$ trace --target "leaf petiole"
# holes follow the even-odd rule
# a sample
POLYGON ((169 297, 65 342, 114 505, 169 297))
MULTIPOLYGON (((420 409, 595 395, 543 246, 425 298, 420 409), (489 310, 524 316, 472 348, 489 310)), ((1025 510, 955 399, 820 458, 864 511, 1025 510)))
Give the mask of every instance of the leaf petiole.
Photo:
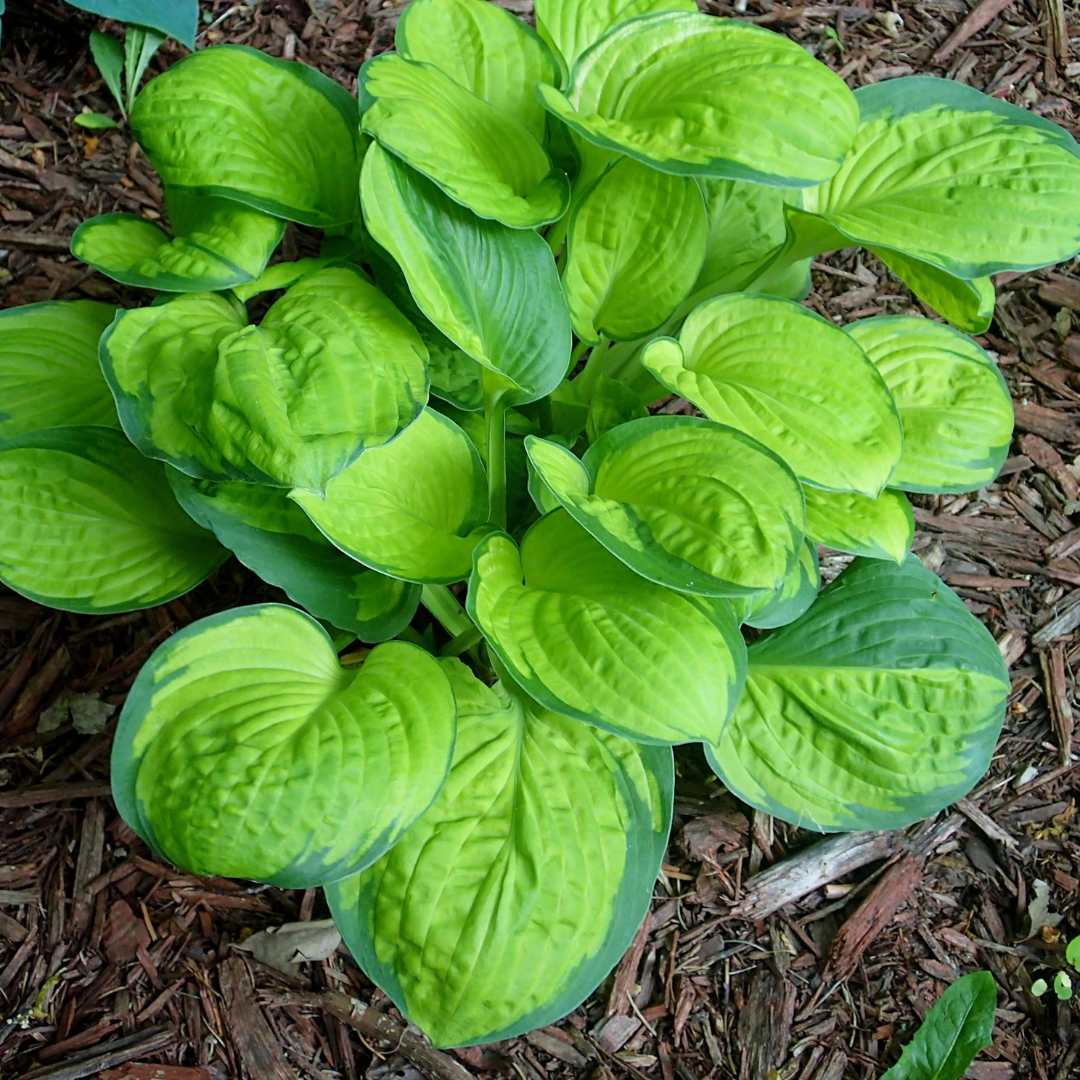
POLYGON ((507 523, 506 500, 505 432, 506 394, 506 384, 485 370, 483 375, 484 407, 486 426, 487 469, 489 498, 489 520, 501 529, 505 529, 507 523))
POLYGON ((476 627, 461 605, 445 585, 426 585, 422 587, 421 602, 454 640, 476 627))

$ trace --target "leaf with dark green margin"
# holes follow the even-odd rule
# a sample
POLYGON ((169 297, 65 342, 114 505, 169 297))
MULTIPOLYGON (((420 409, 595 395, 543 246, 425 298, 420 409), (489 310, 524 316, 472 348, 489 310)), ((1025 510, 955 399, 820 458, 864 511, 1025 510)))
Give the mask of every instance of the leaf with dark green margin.
POLYGON ((274 216, 324 229, 359 218, 357 181, 362 153, 357 102, 346 90, 316 70, 298 62, 283 61, 243 46, 222 45, 194 52, 151 81, 140 94, 131 115, 131 130, 168 188, 206 196, 222 196, 274 216))
POLYGON ((403 11, 395 33, 396 52, 406 59, 434 65, 465 88, 523 125, 540 145, 546 141, 546 113, 534 94, 537 82, 554 84, 559 74, 555 57, 532 29, 508 11, 486 0, 415 0, 403 11))
POLYGON ((931 264, 883 248, 869 247, 870 251, 874 254, 921 299, 964 333, 981 334, 989 328, 995 311, 996 295, 992 278, 984 277, 967 280, 952 275, 931 264))
POLYGON ((818 831, 897 829, 932 816, 968 792, 986 771, 1001 728, 1010 681, 1003 658, 992 636, 943 582, 910 554, 903 565, 857 558, 802 617, 752 645, 745 694, 718 744, 705 747, 710 763, 726 786, 739 798, 783 820, 818 831))
POLYGON ((738 620, 747 625, 760 629, 771 629, 786 625, 794 621, 806 612, 817 597, 821 586, 821 578, 817 546, 812 540, 807 539, 804 543, 797 566, 779 588, 770 596, 750 596, 733 600, 731 604, 738 620))
POLYGON ((324 885, 361 870, 385 854, 435 799, 448 773, 454 744, 456 707, 451 686, 438 662, 422 648, 399 641, 375 646, 360 668, 342 668, 327 632, 308 615, 292 607, 270 604, 228 610, 195 622, 160 646, 140 672, 121 714, 112 756, 113 797, 125 821, 163 858, 191 872, 261 880, 288 889, 324 885))
POLYGON ((116 408, 98 361, 98 341, 118 311, 114 306, 87 300, 45 302, 0 310, 0 440, 41 429, 70 425, 119 426, 116 408))
POLYGON ((175 38, 190 49, 195 49, 195 37, 198 20, 198 0, 68 0, 74 7, 123 23, 152 28, 175 38))
POLYGON ((458 660, 443 660, 458 699, 458 738, 450 773, 439 797, 391 852, 367 871, 329 887, 326 893, 337 927, 364 970, 438 1046, 459 1046, 505 1039, 555 1021, 575 1009, 609 973, 631 942, 648 908, 671 823, 674 771, 669 748, 638 745, 541 708, 514 688, 485 686, 458 660))
POLYGON ((931 493, 967 492, 984 486, 995 479, 1006 458, 1013 433, 1014 413, 1009 390, 993 358, 967 336, 939 323, 919 317, 899 316, 859 320, 845 328, 881 372, 894 398, 904 429, 904 449, 890 485, 908 491, 931 493))
POLYGON ((356 463, 329 483, 324 497, 297 490, 290 495, 332 543, 354 559, 385 574, 408 581, 432 584, 448 584, 468 577, 474 547, 484 532, 489 510, 486 475, 479 454, 466 433, 447 417, 428 408, 414 424, 386 446, 365 453, 356 463))
POLYGON ((976 971, 958 979, 947 988, 937 1003, 931 1008, 911 1042, 905 1046, 899 1061, 883 1075, 882 1080, 959 1080, 980 1050, 991 1045, 997 1004, 997 992, 993 975, 987 971, 976 971))
POLYGON ((664 173, 624 157, 603 174, 574 212, 569 227, 567 256, 562 278, 574 330, 579 338, 595 344, 603 336, 616 341, 635 340, 660 327, 675 311, 696 281, 705 253, 707 218, 703 199, 695 179, 664 173))
POLYGON ((166 468, 176 498, 193 519, 212 532, 246 566, 270 584, 283 589, 291 599, 315 616, 370 642, 389 640, 402 631, 415 614, 420 598, 420 588, 366 568, 329 543, 284 490, 260 485, 196 480, 174 469, 166 468))
POLYGON ((175 239, 154 222, 135 214, 105 214, 85 221, 71 238, 71 254, 113 279, 131 286, 171 292, 218 291, 254 282, 260 277, 284 233, 285 222, 221 198, 198 198, 168 193, 166 199, 175 239))
POLYGON ((586 425, 586 433, 590 443, 595 442, 612 429, 631 420, 642 419, 649 415, 646 407, 642 405, 633 390, 616 380, 612 379, 601 373, 593 387, 590 397, 586 425))
POLYGON ((159 606, 191 590, 213 572, 228 555, 210 533, 198 527, 177 505, 160 464, 143 457, 119 430, 107 427, 69 426, 27 433, 0 444, 0 581, 23 596, 61 610, 100 615, 159 606))
POLYGON ((482 99, 433 64, 409 61, 396 54, 383 54, 366 63, 361 73, 359 91, 363 108, 361 128, 387 150, 436 183, 451 198, 483 218, 496 220, 515 229, 530 229, 559 219, 567 209, 570 192, 567 176, 554 167, 545 150, 521 122, 482 99))
POLYGON ((951 80, 918 76, 890 80, 861 88, 856 94, 860 110, 860 131, 842 167, 829 182, 803 193, 802 208, 839 234, 824 246, 810 234, 815 227, 798 214, 791 216, 796 246, 806 255, 855 243, 898 252, 962 279, 977 279, 1004 270, 1026 271, 1070 258, 1080 247, 1080 150, 1070 135, 1050 121, 951 80))
POLYGON ((365 222, 375 241, 388 251, 403 271, 415 302, 430 321, 470 357, 506 378, 516 387, 507 404, 523 404, 550 394, 563 378, 569 364, 572 337, 567 307, 551 250, 539 235, 481 219, 454 203, 438 187, 374 144, 365 157, 362 182, 365 222))
POLYGON ((201 479, 253 482, 319 491, 363 452, 390 440, 418 416, 427 398, 426 351, 416 331, 356 267, 330 266, 304 277, 271 307, 260 326, 244 326, 244 318, 222 294, 185 294, 166 304, 130 311, 119 317, 101 341, 101 362, 116 397, 125 433, 146 453, 201 479))
POLYGON ((745 293, 722 296, 702 304, 686 319, 678 339, 660 338, 645 348, 641 363, 667 388, 694 403, 711 419, 749 434, 784 459, 802 480, 828 490, 850 490, 876 497, 888 482, 900 458, 903 438, 898 414, 885 380, 851 337, 808 309, 781 298, 745 293))
POLYGON ((698 12, 696 0, 538 0, 534 6, 539 34, 557 51, 566 73, 570 71, 581 54, 610 30, 629 19, 644 15, 668 11, 698 12))
POLYGON ((887 489, 875 499, 852 492, 828 492, 806 486, 804 491, 806 502, 807 535, 817 543, 836 550, 875 559, 887 559, 902 565, 914 537, 915 524, 910 503, 902 492, 887 489))
POLYGON ((801 487, 789 467, 762 445, 738 431, 698 417, 656 415, 622 424, 591 445, 581 461, 557 444, 530 437, 525 442, 533 468, 569 514, 601 544, 643 577, 667 587, 701 595, 727 597, 776 589, 795 567, 807 528, 801 487))
POLYGON ((574 65, 565 94, 543 83, 536 89, 546 108, 586 140, 667 172, 751 181, 788 188, 819 184, 833 176, 851 146, 857 130, 858 106, 844 82, 795 42, 753 25, 681 11, 643 16, 621 24, 584 53, 574 65))
POLYGON ((597 542, 562 509, 546 515, 525 534, 519 549, 506 533, 493 533, 478 545, 467 597, 468 612, 513 678, 545 707, 646 744, 718 739, 738 699, 743 684, 745 647, 727 603, 684 595, 642 579, 597 542))

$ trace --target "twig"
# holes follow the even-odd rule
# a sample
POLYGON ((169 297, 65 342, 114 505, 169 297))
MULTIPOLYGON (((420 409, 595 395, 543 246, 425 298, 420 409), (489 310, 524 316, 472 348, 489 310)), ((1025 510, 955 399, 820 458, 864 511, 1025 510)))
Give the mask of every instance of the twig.
POLYGON ((46 250, 67 252, 70 248, 71 237, 54 234, 37 234, 13 230, 0 230, 0 245, 7 246, 18 246, 46 250))
POLYGON ((932 57, 934 62, 940 64, 949 58, 954 51, 990 23, 1007 7, 1011 4, 1013 0, 982 0, 979 4, 970 12, 932 57))
POLYGON ((1018 848, 1018 843, 1015 838, 1008 833, 968 798, 960 798, 954 805, 988 837, 1012 849, 1018 848))
POLYGON ((110 794, 112 786, 106 781, 84 781, 66 784, 44 785, 19 789, 9 793, 0 794, 0 809, 20 808, 33 806, 79 798, 95 798, 110 794))
POLYGON ((51 1068, 34 1070, 24 1075, 20 1080, 81 1080, 86 1077, 93 1076, 106 1069, 158 1051, 172 1043, 177 1035, 175 1029, 171 1024, 158 1026, 101 1044, 91 1049, 73 1056, 65 1063, 51 1068))

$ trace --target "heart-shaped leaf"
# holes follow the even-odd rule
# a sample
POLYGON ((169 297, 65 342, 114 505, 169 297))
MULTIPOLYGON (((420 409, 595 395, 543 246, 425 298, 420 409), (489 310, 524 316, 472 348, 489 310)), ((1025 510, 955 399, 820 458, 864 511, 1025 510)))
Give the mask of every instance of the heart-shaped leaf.
POLYGON ((596 344, 602 335, 615 341, 634 340, 654 330, 671 316, 695 283, 704 257, 707 228, 705 205, 695 179, 663 173, 625 157, 610 168, 589 191, 571 219, 563 281, 575 333, 582 339, 596 344))
POLYGON ((876 497, 888 482, 900 457, 903 438, 899 418, 887 385, 861 348, 847 334, 804 307, 775 297, 733 293, 704 303, 686 319, 678 340, 660 338, 645 349, 641 362, 669 389, 695 403, 710 419, 745 432, 783 458, 801 479, 828 490, 852 490, 876 497))
POLYGON ((456 659, 443 662, 454 686, 459 716, 454 762, 440 796, 389 854, 365 872, 331 886, 326 893, 337 926, 365 971, 439 1047, 499 1041, 554 1021, 574 1009, 601 982, 629 946, 648 907, 665 846, 672 812, 673 764, 670 749, 635 744, 544 709, 500 684, 488 689, 456 659))
POLYGON ((477 450, 465 432, 447 417, 428 408, 414 424, 386 446, 367 452, 356 463, 329 483, 325 497, 294 490, 292 497, 331 542, 352 558, 393 577, 415 582, 445 584, 465 579, 471 569, 473 552, 489 513, 486 475, 477 450))
MULTIPOLYGON (((860 111, 859 135, 838 173, 827 183, 803 193, 803 210, 824 220, 842 237, 821 251, 854 243, 894 250, 964 279, 977 279, 1002 270, 1029 270, 1070 258, 1080 247, 1080 148, 1063 129, 1027 110, 1017 108, 953 80, 919 77, 893 79, 861 88, 856 94, 860 111)), ((810 224, 795 215, 796 234, 810 224)))
POLYGON ((899 316, 861 320, 845 328, 881 372, 894 398, 904 430, 904 450, 890 484, 903 490, 932 493, 967 492, 986 485, 996 477, 1008 453, 1015 418, 1009 390, 993 358, 968 337, 946 326, 924 318, 899 316))
POLYGON ((368 62, 363 69, 359 90, 363 105, 362 130, 376 139, 380 145, 435 182, 448 196, 480 216, 519 229, 530 229, 557 220, 567 209, 570 192, 566 175, 554 167, 545 150, 521 122, 485 101, 434 65, 409 61, 396 54, 384 54, 368 62))
POLYGON ((228 554, 207 531, 198 527, 176 504, 161 465, 142 456, 118 430, 100 427, 58 427, 21 435, 0 445, 0 580, 13 590, 41 603, 64 610, 96 614, 136 610, 162 604, 194 588, 224 561, 228 554))
POLYGON ((270 310, 259 327, 249 326, 230 301, 217 294, 186 294, 168 303, 122 314, 101 342, 101 362, 116 396, 125 431, 142 451, 203 479, 236 480, 319 491, 367 448, 381 445, 413 421, 427 400, 426 351, 417 333, 391 303, 355 268, 333 265, 302 278, 270 310))
POLYGON ((535 94, 536 83, 556 83, 559 69, 551 52, 532 29, 508 11, 485 0, 413 0, 402 13, 395 34, 396 52, 405 59, 434 65, 465 88, 524 126, 539 145, 546 141, 546 113, 535 94))
POLYGON ((619 25, 576 61, 565 94, 543 83, 536 89, 546 108, 589 142, 626 154, 663 171, 750 181, 788 187, 818 184, 831 177, 850 148, 857 129, 859 107, 844 82, 793 40, 737 21, 680 11, 639 17, 619 25))
POLYGON ((135 214, 105 214, 82 223, 71 239, 72 254, 115 280, 131 286, 174 292, 218 291, 257 281, 282 237, 286 224, 281 220, 222 198, 198 198, 170 192, 166 198, 175 239, 154 222, 135 214))
POLYGON ((169 467, 168 479, 180 504, 200 525, 213 531, 219 541, 265 581, 284 590, 290 598, 314 616, 353 633, 366 642, 384 641, 396 636, 411 621, 420 600, 420 588, 366 568, 329 543, 284 490, 260 485, 197 480, 169 467))
POLYGON ((821 577, 816 543, 807 538, 802 547, 798 564, 775 592, 770 595, 753 595, 729 601, 739 622, 760 629, 772 629, 793 622, 808 610, 817 597, 821 586, 821 577))
POLYGON ((569 364, 572 337, 568 311, 550 247, 534 232, 510 229, 496 222, 482 220, 452 201, 438 187, 373 144, 364 161, 362 188, 365 223, 375 240, 396 260, 407 280, 413 299, 428 319, 470 357, 506 378, 516 388, 506 402, 519 405, 551 394, 565 375, 569 364))
POLYGON ((435 658, 414 645, 396 641, 376 646, 359 669, 342 668, 324 628, 297 608, 269 604, 230 610, 193 623, 158 648, 139 674, 122 712, 112 755, 112 793, 124 819, 159 855, 195 873, 251 878, 291 889, 324 885, 368 866, 391 848, 437 796, 448 771, 454 743, 456 707, 450 683, 435 658))
POLYGON ((931 816, 969 791, 988 766, 1000 730, 1010 682, 1002 656, 992 636, 941 581, 910 554, 903 565, 857 558, 802 617, 751 646, 749 675, 744 695, 717 745, 706 747, 709 760, 726 786, 743 800, 783 820, 822 831, 899 828, 931 816))
POLYGON ((836 550, 875 559, 889 559, 899 564, 903 563, 913 540, 915 525, 910 503, 900 491, 887 490, 875 499, 855 493, 829 492, 807 487, 804 492, 806 500, 807 535, 816 542, 836 550))
POLYGON ((68 425, 119 426, 115 404, 98 362, 98 340, 116 315, 116 307, 88 300, 46 302, 7 309, 0 312, 0 440, 37 430, 68 425))
POLYGON ((717 739, 737 701, 743 680, 745 647, 730 609, 724 601, 687 596, 644 580, 601 546, 562 509, 546 515, 525 534, 520 550, 505 533, 492 534, 477 547, 468 594, 468 611, 511 676, 544 706, 641 742, 670 743, 717 739))
POLYGON ((541 36, 558 51, 566 72, 570 71, 581 54, 614 27, 630 19, 643 15, 667 11, 698 12, 696 0, 536 0, 535 9, 538 30, 541 36))
POLYGON ((794 568, 807 527, 800 483, 785 463, 761 445, 740 432, 694 416, 657 416, 633 421, 613 429, 591 446, 582 461, 555 443, 530 437, 525 440, 532 466, 572 517, 610 551, 643 577, 674 589, 710 596, 733 596, 776 589, 794 568))
POLYGON ((198 21, 198 0, 68 0, 73 6, 100 16, 140 27, 150 27, 175 38, 190 49, 195 49, 195 38, 198 21))
POLYGON ((301 63, 284 61, 243 46, 222 45, 194 52, 151 81, 137 99, 130 119, 132 131, 167 187, 197 195, 223 196, 274 216, 322 228, 355 220, 359 215, 357 184, 361 155, 357 101, 347 91, 316 70, 301 63))

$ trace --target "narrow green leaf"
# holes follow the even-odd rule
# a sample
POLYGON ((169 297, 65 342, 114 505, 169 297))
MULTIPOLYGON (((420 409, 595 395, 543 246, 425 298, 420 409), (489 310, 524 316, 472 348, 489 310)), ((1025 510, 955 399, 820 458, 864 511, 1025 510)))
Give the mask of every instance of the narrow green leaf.
POLYGON ((92 112, 83 112, 74 117, 74 123, 89 130, 113 130, 118 128, 119 124, 112 118, 103 114, 92 112))
POLYGON ((486 476, 477 450, 467 435, 450 419, 428 408, 414 424, 386 446, 365 453, 356 463, 329 483, 324 497, 298 490, 290 495, 331 542, 355 560, 395 578, 428 584, 448 584, 468 577, 474 548, 483 532, 489 509, 486 476))
POLYGON ((859 346, 841 330, 799 304, 773 297, 750 294, 729 294, 702 304, 686 319, 678 340, 658 339, 645 348, 641 362, 667 388, 693 402, 713 420, 745 432, 783 458, 802 480, 828 490, 853 490, 876 498, 889 480, 902 452, 901 424, 887 384, 859 346))
POLYGON ((198 18, 198 0, 68 0, 73 6, 92 13, 124 23, 153 28, 175 38, 190 49, 195 49, 195 37, 198 18))
POLYGON ((904 449, 889 485, 908 491, 933 493, 968 492, 992 482, 1006 459, 1013 432, 1014 414, 1009 390, 992 357, 963 334, 931 320, 909 316, 863 319, 845 329, 864 350, 884 378, 894 398, 904 430, 904 449))
POLYGON ((634 744, 549 711, 500 684, 488 689, 457 660, 443 661, 458 697, 458 737, 449 778, 436 801, 389 854, 368 870, 326 889, 335 923, 365 971, 439 1047, 498 1041, 550 1023, 570 1012, 604 979, 630 944, 648 908, 671 822, 674 772, 670 749, 634 744))
POLYGON ((101 341, 101 363, 115 393, 125 431, 142 451, 203 479, 237 480, 322 491, 328 480, 350 465, 363 451, 391 439, 421 412, 427 395, 426 352, 416 332, 391 303, 354 267, 330 266, 304 277, 274 304, 259 327, 247 326, 232 304, 219 293, 185 294, 166 304, 130 311, 119 317, 101 341))
POLYGON ((451 198, 483 218, 497 220, 512 228, 530 229, 559 219, 567 209, 570 191, 567 176, 553 166, 545 150, 521 122, 485 101, 434 65, 409 61, 396 54, 384 54, 368 62, 362 72, 359 90, 364 107, 361 127, 386 149, 435 182, 451 198))
POLYGON ((468 595, 468 611, 511 676, 544 706, 640 742, 673 743, 718 738, 739 696, 743 678, 745 647, 727 603, 687 596, 642 579, 602 547, 562 509, 546 515, 525 534, 519 550, 507 534, 495 533, 478 544, 468 595))
POLYGON ((535 5, 538 32, 558 51, 568 73, 582 53, 610 30, 627 20, 643 15, 667 11, 697 12, 698 8, 695 0, 537 0, 535 5))
POLYGON ((224 45, 196 51, 153 80, 140 94, 131 115, 131 129, 167 187, 197 195, 223 196, 274 216, 322 228, 351 221, 359 216, 357 185, 361 155, 357 101, 344 89, 306 64, 283 61, 246 47, 224 45))
POLYGON ((607 549, 643 577, 674 589, 709 596, 739 596, 748 592, 773 591, 795 568, 807 524, 800 484, 786 464, 761 445, 740 432, 697 417, 657 415, 621 425, 590 446, 582 462, 557 444, 530 437, 525 442, 532 466, 569 514, 607 549))
POLYGON ((1010 682, 1001 653, 991 635, 942 581, 910 554, 903 565, 857 558, 802 617, 752 645, 746 691, 719 741, 706 748, 710 763, 727 787, 743 800, 791 823, 822 831, 899 828, 931 816, 969 791, 987 768, 1000 731, 1010 682))
POLYGON ((773 629, 793 622, 807 611, 818 595, 821 585, 821 578, 817 546, 812 540, 807 539, 802 547, 798 564, 774 593, 733 599, 731 604, 737 619, 744 624, 760 629, 773 629))
POLYGON ((525 126, 538 144, 546 141, 546 113, 535 94, 536 83, 556 83, 558 75, 557 63, 550 51, 531 28, 508 11, 486 0, 414 0, 403 12, 396 28, 395 41, 397 53, 406 59, 434 65, 460 85, 525 126))
POLYGON ((362 566, 329 543, 284 490, 257 485, 196 480, 170 467, 166 472, 176 498, 196 522, 210 530, 246 566, 270 584, 283 589, 289 597, 315 617, 352 632, 365 643, 391 639, 407 626, 417 610, 421 587, 396 580, 362 566))
POLYGON ((117 313, 116 307, 88 300, 47 302, 5 309, 0 317, 0 440, 45 428, 72 425, 118 426, 115 404, 98 362, 98 341, 117 313))
POLYGON ((900 1061, 885 1073, 881 1080, 959 1080, 979 1051, 992 1043, 997 995, 994 978, 989 971, 977 971, 958 979, 947 988, 938 1002, 931 1008, 913 1040, 904 1048, 900 1061))
POLYGON ((847 85, 795 42, 756 26, 678 10, 622 22, 575 62, 566 94, 542 84, 536 89, 545 107, 591 143, 628 155, 666 172, 745 180, 791 188, 817 184, 833 176, 850 147, 857 129, 858 107, 847 85))
POLYGON ((269 604, 230 610, 192 623, 158 648, 139 674, 121 715, 111 762, 114 798, 126 822, 162 857, 192 872, 255 879, 292 889, 323 885, 367 867, 391 848, 437 796, 448 771, 454 743, 456 707, 451 686, 436 659, 414 645, 396 641, 376 646, 359 669, 342 669, 327 633, 313 618, 294 608, 269 604))
POLYGON ((374 238, 399 264, 416 304, 433 324, 470 357, 506 378, 515 387, 508 404, 521 404, 546 396, 560 383, 568 367, 572 337, 566 304, 550 248, 537 234, 479 219, 444 195, 439 188, 374 144, 366 155, 362 183, 365 223, 374 238))
POLYGON ((806 502, 807 534, 815 542, 836 550, 875 559, 886 559, 902 564, 910 548, 914 535, 915 525, 910 503, 901 492, 887 490, 875 499, 855 493, 828 492, 808 487, 804 491, 806 502))
POLYGON ((73 426, 27 433, 0 444, 0 582, 30 599, 63 610, 97 614, 136 610, 162 604, 194 588, 224 561, 228 554, 209 533, 199 527, 176 505, 161 465, 144 457, 114 428, 73 426))
POLYGON ((126 108, 122 82, 124 63, 124 48, 116 38, 95 29, 90 33, 89 46, 96 66, 122 112, 126 115, 126 108))
POLYGON ((127 285, 170 292, 218 291, 257 281, 284 233, 285 222, 221 198, 196 198, 168 192, 166 198, 175 239, 157 224, 135 214, 106 214, 87 220, 77 229, 71 240, 72 254, 117 281, 127 285))
POLYGON ((693 178, 664 173, 625 157, 609 169, 590 190, 574 214, 569 228, 567 258, 562 280, 575 332, 580 339, 596 344, 602 335, 615 341, 633 340, 652 332, 669 318, 687 295, 697 278, 705 252, 707 217, 701 193, 693 178))

